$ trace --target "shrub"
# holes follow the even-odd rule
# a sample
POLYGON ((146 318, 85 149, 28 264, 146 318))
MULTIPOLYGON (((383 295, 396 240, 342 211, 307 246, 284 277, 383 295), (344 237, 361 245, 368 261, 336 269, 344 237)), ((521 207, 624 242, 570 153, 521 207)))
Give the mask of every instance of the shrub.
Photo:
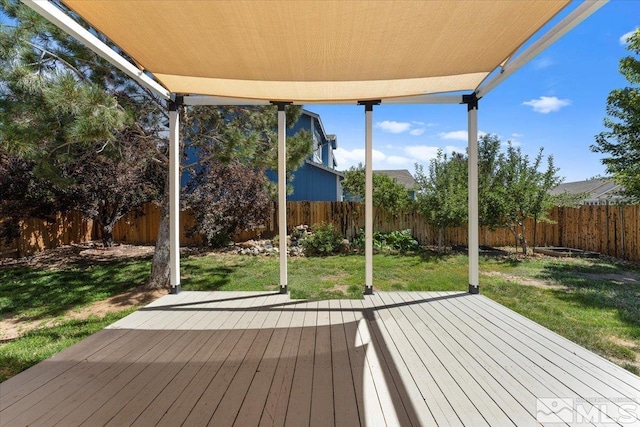
MULTIPOLYGON (((417 240, 413 238, 410 228, 405 230, 389 232, 390 233, 374 232, 373 235, 373 246, 375 250, 382 252, 397 252, 404 253, 419 250, 420 246, 417 240)), ((360 250, 363 250, 365 246, 365 237, 364 230, 360 229, 359 233, 355 237, 352 242, 352 246, 360 250)))
POLYGON ((312 234, 308 235, 302 242, 302 245, 307 256, 324 256, 337 253, 341 250, 343 238, 341 234, 333 224, 320 223, 312 226, 312 234))
POLYGON ((417 240, 413 238, 412 234, 410 229, 406 229, 401 231, 394 231, 389 233, 385 236, 387 245, 392 249, 396 250, 402 253, 410 251, 414 251, 419 249, 419 245, 417 240))
POLYGON ((271 214, 273 207, 267 191, 267 180, 263 171, 254 169, 236 162, 225 164, 218 162, 210 162, 207 167, 203 167, 193 173, 192 179, 186 186, 183 198, 187 206, 191 208, 193 212, 195 225, 188 231, 188 235, 198 234, 202 235, 206 242, 213 247, 223 246, 231 240, 231 236, 245 230, 255 229, 264 225, 271 214))

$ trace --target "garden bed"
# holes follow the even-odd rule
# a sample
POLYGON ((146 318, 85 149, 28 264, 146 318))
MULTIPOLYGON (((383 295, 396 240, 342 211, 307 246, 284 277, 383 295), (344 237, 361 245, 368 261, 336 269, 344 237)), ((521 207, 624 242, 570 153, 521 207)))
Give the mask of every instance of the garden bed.
MULTIPOLYGON (((491 246, 485 245, 479 245, 479 252, 480 256, 506 256, 510 254, 508 252, 491 246)), ((468 247, 465 245, 455 245, 452 247, 453 251, 463 253, 468 253, 468 247)))
POLYGON ((600 257, 600 254, 596 252, 586 251, 579 249, 564 247, 536 247, 533 249, 534 253, 538 253, 550 256, 557 257, 573 257, 592 258, 596 258, 600 257))

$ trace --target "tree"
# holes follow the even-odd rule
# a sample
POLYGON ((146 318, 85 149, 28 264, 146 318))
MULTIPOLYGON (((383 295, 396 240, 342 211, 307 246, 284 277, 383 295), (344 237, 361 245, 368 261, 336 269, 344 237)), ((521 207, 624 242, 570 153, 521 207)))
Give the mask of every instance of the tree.
POLYGON ((65 193, 59 193, 57 188, 51 186, 49 181, 34 174, 35 162, 4 153, 0 147, 0 217, 2 221, 0 225, 0 238, 8 244, 18 237, 20 221, 25 218, 36 218, 52 222, 57 212, 65 212, 71 208, 65 193))
POLYGON ((119 153, 97 152, 89 150, 82 156, 66 162, 53 172, 38 171, 38 163, 7 154, 0 155, 0 192, 3 196, 0 205, 0 217, 4 218, 2 233, 6 241, 15 238, 20 219, 39 218, 51 222, 57 212, 64 212, 74 209, 80 211, 86 219, 94 220, 100 227, 104 247, 110 247, 113 243, 113 227, 118 220, 128 213, 136 210, 145 202, 157 200, 162 186, 162 172, 155 163, 149 161, 144 147, 131 146, 119 153))
POLYGON ((134 111, 138 112, 130 97, 134 92, 123 77, 108 71, 108 66, 94 58, 74 41, 27 8, 10 1, 2 1, 3 11, 17 20, 17 27, 3 27, 0 33, 1 90, 0 105, 0 136, 6 156, 21 156, 23 166, 29 168, 25 177, 11 173, 3 178, 14 184, 28 178, 28 188, 47 189, 12 195, 11 205, 24 207, 17 211, 22 218, 40 213, 29 208, 30 204, 41 203, 45 206, 55 205, 59 210, 78 209, 88 219, 93 219, 101 226, 104 246, 111 246, 113 226, 118 219, 144 202, 157 199, 158 168, 153 163, 149 154, 156 150, 155 142, 136 119, 134 111))
POLYGON ((445 228, 461 226, 467 219, 467 162, 463 155, 453 153, 450 159, 443 151, 439 150, 436 157, 430 161, 427 173, 426 174, 421 164, 415 163, 415 176, 418 184, 417 205, 418 209, 426 219, 428 223, 438 229, 438 251, 442 253, 444 246, 443 240, 445 228))
MULTIPOLYGON (((57 176, 63 175, 60 165, 73 161, 78 152, 92 149, 97 153, 110 147, 118 151, 126 141, 119 140, 122 135, 133 132, 149 143, 149 160, 159 164, 164 171, 168 170, 166 123, 168 119, 166 105, 157 95, 113 67, 97 55, 31 10, 15 0, 0 0, 3 13, 15 22, 15 26, 0 28, 0 141, 10 152, 35 162, 39 171, 46 170, 57 176)), ((220 162, 238 154, 261 163, 272 163, 276 155, 275 131, 277 120, 275 107, 237 107, 222 109, 203 107, 183 108, 182 147, 204 145, 218 147, 211 151, 220 162), (259 143, 259 150, 246 149, 254 143, 259 143)), ((169 255, 168 180, 165 174, 164 187, 161 196, 161 219, 148 288, 169 287, 169 255)), ((292 166, 309 145, 308 141, 295 145, 302 138, 288 141, 288 153, 292 166)), ((71 12, 78 22, 115 50, 119 49, 71 12)), ((300 107, 291 107, 289 111, 299 111, 300 107)))
MULTIPOLYGON (((384 209, 389 215, 396 216, 412 206, 413 201, 406 188, 388 175, 374 173, 372 178, 373 182, 373 195, 372 202, 374 206, 384 209)), ((345 172, 345 177, 342 183, 343 189, 349 196, 358 198, 363 201, 365 197, 365 170, 363 165, 359 163, 358 167, 352 167, 345 172)))
POLYGON ((197 172, 193 172, 193 180, 186 185, 185 203, 194 211, 195 226, 189 232, 203 235, 208 244, 215 246, 221 246, 229 242, 233 235, 247 230, 254 229, 264 225, 272 213, 273 207, 267 188, 267 179, 263 170, 256 170, 237 161, 232 161, 228 163, 216 162, 205 168, 200 168, 197 172))
POLYGON ((624 88, 611 91, 607 99, 606 111, 608 116, 604 120, 604 126, 609 129, 595 136, 595 144, 590 147, 592 151, 609 155, 601 160, 608 173, 612 174, 615 181, 624 187, 624 194, 632 200, 640 201, 640 61, 638 57, 640 53, 640 29, 636 29, 635 33, 629 38, 627 48, 633 55, 625 57, 620 60, 619 72, 626 78, 630 85, 624 88))
POLYGON ((501 156, 500 181, 506 190, 501 194, 503 210, 499 218, 512 233, 521 246, 523 253, 527 254, 526 223, 526 218, 534 218, 538 221, 548 221, 547 215, 554 202, 554 197, 549 194, 549 190, 555 187, 562 182, 562 178, 557 176, 558 169, 554 166, 552 155, 548 156, 546 170, 541 170, 543 159, 543 148, 540 149, 535 159, 531 161, 527 155, 523 154, 520 147, 514 147, 512 143, 508 141, 507 152, 501 156))
POLYGON ((64 164, 62 168, 70 183, 66 188, 75 209, 82 213, 85 218, 93 220, 100 226, 103 246, 110 248, 113 244, 113 232, 115 224, 125 215, 138 212, 144 203, 159 201, 164 183, 164 172, 158 163, 152 161, 148 154, 150 147, 132 135, 132 140, 126 144, 122 141, 130 137, 121 137, 120 150, 116 152, 101 152, 89 151, 86 156, 76 158, 64 164))
POLYGON ((488 134, 482 136, 478 142, 478 175, 479 225, 488 227, 492 229, 505 226, 504 221, 503 214, 505 207, 504 203, 505 199, 504 194, 508 189, 502 180, 501 172, 503 159, 501 150, 502 144, 497 135, 488 134))

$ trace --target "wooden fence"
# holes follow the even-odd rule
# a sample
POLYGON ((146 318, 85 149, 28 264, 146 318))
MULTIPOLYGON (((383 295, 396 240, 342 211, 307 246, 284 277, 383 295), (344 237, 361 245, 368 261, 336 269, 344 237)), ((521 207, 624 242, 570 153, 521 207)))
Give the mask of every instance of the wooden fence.
MULTIPOLYGON (((526 223, 527 239, 530 245, 549 246, 564 246, 597 252, 629 260, 640 261, 640 205, 613 206, 582 206, 578 208, 555 207, 549 215, 553 223, 535 223, 532 219, 526 223)), ((24 221, 21 227, 21 236, 9 247, 0 247, 0 254, 24 256, 46 248, 100 238, 99 229, 89 221, 83 221, 78 213, 73 212, 66 215, 60 215, 54 223, 48 224, 39 220, 24 221)), ((289 228, 302 224, 312 225, 323 222, 332 223, 348 238, 354 237, 364 225, 364 204, 355 202, 287 202, 287 221, 289 228)), ((130 215, 119 221, 114 230, 115 241, 134 244, 155 244, 160 218, 160 209, 151 203, 143 206, 143 215, 130 215)), ((424 218, 416 213, 406 213, 393 217, 374 209, 374 229, 382 232, 409 229, 421 244, 437 245, 437 231, 426 225, 424 218)), ((507 229, 492 230, 480 228, 480 243, 492 246, 512 246, 516 243, 513 234, 507 229)), ((273 214, 263 229, 246 232, 237 237, 238 241, 259 237, 270 237, 277 234, 277 212, 274 205, 273 214)), ((193 224, 193 218, 188 211, 181 214, 181 245, 200 245, 203 241, 198 237, 187 237, 186 232, 193 224)), ((444 240, 446 245, 467 244, 467 227, 446 230, 444 240)))

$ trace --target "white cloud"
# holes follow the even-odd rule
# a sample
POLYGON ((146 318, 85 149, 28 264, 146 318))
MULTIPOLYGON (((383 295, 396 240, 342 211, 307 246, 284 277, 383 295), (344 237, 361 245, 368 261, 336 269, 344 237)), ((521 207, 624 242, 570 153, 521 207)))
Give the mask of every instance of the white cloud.
POLYGON ((378 122, 375 125, 375 127, 381 129, 386 132, 397 134, 402 133, 410 129, 412 124, 408 122, 386 121, 378 122))
MULTIPOLYGON (((357 148, 352 150, 347 150, 341 147, 339 147, 333 152, 337 162, 337 170, 344 170, 348 169, 352 166, 356 166, 360 163, 365 163, 365 150, 357 148)), ((387 159, 387 155, 380 151, 374 149, 372 153, 373 156, 374 168, 377 163, 382 162, 387 159)))
POLYGON ((442 132, 438 133, 439 138, 447 140, 459 140, 466 141, 468 138, 468 132, 465 130, 458 130, 460 131, 442 132))
POLYGON ((418 160, 427 162, 432 159, 435 158, 440 147, 432 146, 420 145, 418 146, 409 146, 405 147, 405 152, 414 158, 418 160))
POLYGON ((549 57, 547 55, 546 57, 542 57, 534 61, 533 64, 534 69, 538 70, 550 67, 552 64, 553 66, 555 62, 549 57))
POLYGON ((540 98, 527 101, 523 102, 522 105, 531 106, 534 112, 545 114, 552 112, 557 112, 562 108, 566 106, 570 105, 571 101, 568 99, 560 99, 554 96, 553 97, 541 96, 540 98))
POLYGON ((625 45, 628 43, 628 39, 636 32, 639 27, 635 29, 626 33, 621 36, 620 35, 619 41, 621 45, 625 45))
MULTIPOLYGON (((459 131, 443 132, 439 133, 438 136, 441 139, 447 140, 451 140, 468 141, 468 130, 457 130, 459 131)), ((478 131, 478 138, 479 138, 487 134, 486 132, 482 131, 478 131)))
POLYGON ((375 123, 375 127, 389 133, 398 134, 403 133, 409 131, 409 135, 416 136, 422 135, 425 131, 424 126, 424 122, 418 121, 405 122, 391 121, 386 120, 384 121, 375 123))
POLYGON ((403 165, 416 163, 413 160, 405 157, 399 156, 389 156, 386 160, 387 163, 393 165, 403 165))
POLYGON ((513 137, 511 138, 519 138, 525 136, 522 134, 513 132, 511 136, 513 137))

